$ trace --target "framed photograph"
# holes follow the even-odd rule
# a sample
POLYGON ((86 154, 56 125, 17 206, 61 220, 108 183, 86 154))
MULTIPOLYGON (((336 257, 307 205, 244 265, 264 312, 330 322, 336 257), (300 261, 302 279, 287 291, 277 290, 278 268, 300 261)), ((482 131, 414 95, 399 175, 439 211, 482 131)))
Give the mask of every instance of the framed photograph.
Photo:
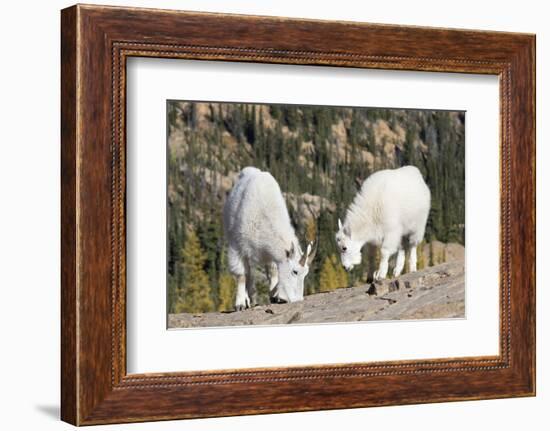
POLYGON ((167 194, 168 236, 168 328, 286 324, 333 323, 388 320, 465 318, 464 250, 465 233, 465 111, 448 111, 326 106, 228 103, 169 100, 167 104, 168 130, 167 194))
POLYGON ((62 56, 62 346, 61 419, 76 425, 82 425, 528 396, 535 395, 535 35, 523 34, 79 5, 62 10, 61 42, 62 56))

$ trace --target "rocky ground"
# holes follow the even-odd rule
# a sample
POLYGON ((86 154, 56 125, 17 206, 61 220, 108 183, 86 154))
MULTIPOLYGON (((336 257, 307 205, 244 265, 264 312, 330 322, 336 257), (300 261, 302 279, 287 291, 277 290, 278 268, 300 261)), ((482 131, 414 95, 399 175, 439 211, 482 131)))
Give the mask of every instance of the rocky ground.
POLYGON ((430 319, 447 318, 463 318, 465 314, 465 294, 464 263, 462 259, 427 268, 421 271, 403 275, 398 278, 354 287, 338 289, 332 292, 315 294, 305 297, 304 301, 290 304, 275 304, 258 306, 244 311, 234 312, 193 314, 184 313, 169 315, 168 324, 169 328, 262 325, 318 323, 384 320, 430 319))

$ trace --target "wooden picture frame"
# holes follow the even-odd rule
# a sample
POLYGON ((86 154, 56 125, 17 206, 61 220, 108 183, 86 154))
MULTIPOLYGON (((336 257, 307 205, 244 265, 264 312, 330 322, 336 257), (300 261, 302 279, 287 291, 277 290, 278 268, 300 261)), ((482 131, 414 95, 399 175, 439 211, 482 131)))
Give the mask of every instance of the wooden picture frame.
POLYGON ((61 103, 62 235, 61 416, 64 421, 78 425, 346 408, 526 396, 535 395, 535 35, 354 23, 79 5, 62 10, 61 41, 61 103), (126 371, 125 160, 125 64, 130 56, 312 65, 401 70, 453 72, 499 75, 500 83, 501 218, 500 223, 500 355, 494 356, 274 368, 128 375, 126 371))

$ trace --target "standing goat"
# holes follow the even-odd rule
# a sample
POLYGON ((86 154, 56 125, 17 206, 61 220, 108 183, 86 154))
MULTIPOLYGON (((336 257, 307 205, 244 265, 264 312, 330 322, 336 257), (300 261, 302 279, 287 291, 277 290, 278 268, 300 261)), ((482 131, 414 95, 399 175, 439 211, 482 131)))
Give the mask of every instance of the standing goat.
POLYGON ((381 256, 378 270, 372 275, 375 280, 386 278, 388 269, 388 259, 397 252, 396 263, 393 274, 394 278, 401 274, 405 261, 405 245, 409 250, 409 272, 415 272, 417 263, 416 248, 423 238, 430 208, 430 192, 419 170, 413 166, 406 166, 401 168, 376 172, 367 178, 348 209, 343 225, 339 219, 336 240, 341 256, 341 262, 348 271, 361 262, 361 248, 368 242, 380 247, 381 256))
POLYGON ((303 254, 291 223, 287 208, 279 186, 271 174, 252 167, 247 167, 242 170, 236 183, 230 193, 224 207, 224 230, 228 245, 228 255, 229 271, 237 277, 237 291, 235 309, 240 310, 253 306, 255 299, 255 286, 253 276, 253 266, 260 265, 265 267, 270 283, 270 298, 272 302, 294 302, 303 300, 304 281, 315 253, 309 243, 306 253, 303 254))

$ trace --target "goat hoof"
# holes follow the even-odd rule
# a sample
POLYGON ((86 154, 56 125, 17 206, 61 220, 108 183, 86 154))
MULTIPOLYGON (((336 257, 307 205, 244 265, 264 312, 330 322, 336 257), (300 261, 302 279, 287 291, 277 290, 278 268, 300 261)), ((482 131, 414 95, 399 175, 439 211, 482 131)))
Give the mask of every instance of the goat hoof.
POLYGON ((242 311, 250 307, 251 306, 249 298, 245 298, 241 300, 238 300, 235 305, 235 310, 238 311, 242 311))
POLYGON ((280 298, 281 297, 275 296, 274 297, 270 297, 270 303, 275 304, 282 304, 287 303, 287 301, 280 298))

